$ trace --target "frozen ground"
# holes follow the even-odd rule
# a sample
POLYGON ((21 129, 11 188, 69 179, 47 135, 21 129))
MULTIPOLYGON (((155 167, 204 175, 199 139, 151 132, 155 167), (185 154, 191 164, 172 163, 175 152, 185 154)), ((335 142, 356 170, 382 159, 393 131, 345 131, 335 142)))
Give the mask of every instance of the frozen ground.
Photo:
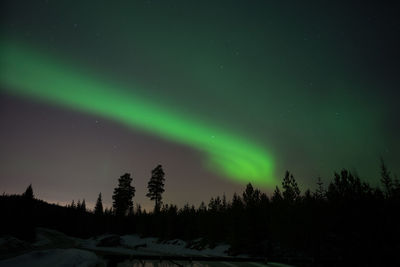
MULTIPOLYGON (((100 255, 108 254, 139 255, 158 255, 197 256, 211 257, 212 256, 227 256, 228 245, 220 244, 213 248, 206 247, 200 250, 190 248, 186 242, 178 239, 160 242, 155 238, 142 238, 137 235, 126 235, 122 236, 110 235, 104 235, 88 239, 80 239, 67 236, 57 231, 41 228, 37 228, 37 241, 32 244, 27 243, 11 237, 4 238, 0 238, 0 246, 3 259, 0 262, 0 267, 15 266, 44 266, 106 266, 105 262, 100 255), (14 248, 14 252, 8 255, 3 252, 10 247, 14 248)), ((146 266, 171 267, 169 266, 219 267, 226 266, 234 267, 251 266, 255 267, 276 266, 289 266, 287 265, 270 263, 269 265, 252 262, 194 262, 146 261, 145 263, 135 260, 130 260, 118 264, 118 266, 146 266)), ((200 238, 191 243, 191 247, 201 242, 200 238)))
POLYGON ((109 235, 105 235, 99 237, 81 241, 80 246, 83 248, 94 250, 110 251, 122 253, 156 255, 173 255, 196 256, 228 256, 227 252, 230 246, 222 244, 212 248, 206 248, 199 250, 187 248, 187 244, 185 241, 177 239, 171 240, 164 242, 158 242, 158 238, 141 238, 137 235, 127 235, 121 236, 120 246, 102 247, 97 246, 102 239, 109 237, 109 235))

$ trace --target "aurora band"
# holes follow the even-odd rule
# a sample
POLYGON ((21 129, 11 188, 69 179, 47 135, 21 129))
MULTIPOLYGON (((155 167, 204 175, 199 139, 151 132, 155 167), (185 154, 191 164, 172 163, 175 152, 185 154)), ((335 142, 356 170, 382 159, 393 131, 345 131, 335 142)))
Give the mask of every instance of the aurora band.
POLYGON ((9 94, 15 95, 91 114, 95 114, 124 124, 132 128, 146 132, 173 142, 180 143, 203 152, 206 158, 205 163, 206 167, 223 176, 244 183, 250 182, 262 186, 269 186, 274 184, 274 163, 270 154, 261 146, 249 140, 243 136, 239 136, 210 122, 203 121, 197 117, 172 111, 166 107, 134 94, 135 89, 131 86, 123 86, 115 82, 106 81, 103 77, 88 72, 81 68, 76 67, 65 60, 55 56, 48 52, 43 52, 39 49, 15 41, 3 40, 0 43, 0 78, 1 90, 9 94))

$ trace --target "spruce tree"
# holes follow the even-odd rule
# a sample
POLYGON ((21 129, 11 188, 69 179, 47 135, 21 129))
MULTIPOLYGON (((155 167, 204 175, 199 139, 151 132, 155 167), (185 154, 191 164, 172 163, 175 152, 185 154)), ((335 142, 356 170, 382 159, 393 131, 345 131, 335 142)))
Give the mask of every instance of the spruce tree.
POLYGON ((157 212, 161 209, 160 208, 162 198, 162 194, 165 190, 164 189, 165 174, 163 170, 161 165, 159 165, 154 169, 152 170, 152 174, 150 179, 148 183, 148 192, 146 196, 155 201, 155 206, 154 211, 157 212))
POLYGON ((122 216, 126 215, 126 214, 133 205, 133 198, 135 194, 135 188, 131 185, 132 179, 129 173, 126 173, 120 177, 118 181, 118 187, 115 188, 114 191, 112 198, 113 200, 113 207, 114 211, 117 216, 122 216))
POLYGON ((282 201, 283 199, 282 195, 278 186, 277 185, 274 191, 273 195, 271 199, 272 202, 277 203, 282 201))
POLYGON ((137 204, 136 214, 139 216, 142 215, 142 209, 140 204, 137 204))
POLYGON ((253 199, 254 189, 251 183, 248 183, 245 190, 243 193, 243 200, 246 205, 247 206, 251 206, 253 199))
POLYGON ((234 193, 232 200, 232 209, 235 210, 240 210, 240 211, 242 210, 244 205, 243 206, 243 202, 240 196, 236 193, 234 193))
POLYGON ((293 175, 288 172, 290 171, 286 171, 285 176, 282 183, 283 193, 283 199, 288 202, 291 203, 295 202, 300 196, 300 191, 293 175))
POLYGON ((99 199, 97 199, 94 211, 94 214, 99 215, 103 215, 103 211, 102 196, 100 192, 98 198, 99 199))
POLYGON ((21 195, 24 197, 28 199, 33 199, 34 197, 32 186, 31 183, 27 188, 25 192, 21 195))
POLYGON ((82 212, 86 212, 86 206, 85 199, 83 199, 82 203, 81 201, 80 211, 82 212))
POLYGON ((198 209, 199 212, 204 213, 207 211, 207 208, 204 202, 205 201, 202 201, 198 209))
POLYGON ((243 193, 243 200, 246 206, 249 207, 254 207, 259 203, 260 199, 261 192, 257 189, 254 189, 250 182, 249 185, 248 183, 245 190, 243 193))
POLYGON ((392 195, 393 189, 393 182, 390 173, 387 168, 385 164, 383 159, 381 157, 381 181, 384 187, 384 191, 387 198, 388 198, 392 195))
POLYGON ((323 186, 323 181, 322 183, 321 177, 318 177, 317 186, 317 188, 314 194, 315 199, 320 200, 326 199, 325 198, 325 194, 326 194, 325 190, 323 186))

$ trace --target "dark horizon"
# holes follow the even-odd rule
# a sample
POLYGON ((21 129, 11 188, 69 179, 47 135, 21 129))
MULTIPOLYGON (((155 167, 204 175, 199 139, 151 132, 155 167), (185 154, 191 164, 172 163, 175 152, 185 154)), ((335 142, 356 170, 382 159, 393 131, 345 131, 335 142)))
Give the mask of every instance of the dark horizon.
MULTIPOLYGON (((61 202, 48 200, 44 198, 41 198, 40 194, 36 194, 42 190, 36 188, 34 184, 30 183, 27 185, 21 185, 21 190, 16 192, 9 192, 3 191, 2 195, 19 195, 23 193, 29 185, 33 187, 35 193, 34 197, 37 199, 46 201, 50 204, 54 204, 66 207, 71 205, 72 201, 76 204, 84 200, 88 211, 94 211, 98 194, 101 193, 103 201, 102 202, 105 209, 109 209, 113 207, 111 196, 104 195, 104 192, 91 192, 91 195, 96 194, 96 198, 92 199, 89 199, 84 196, 76 199, 72 199, 69 201, 61 202)), ((233 195, 235 194, 240 196, 244 191, 245 187, 250 184, 241 186, 238 191, 234 191, 231 195, 224 192, 217 193, 207 198, 201 199, 199 203, 194 203, 189 200, 181 204, 171 201, 163 199, 162 205, 174 205, 181 209, 186 205, 193 206, 197 209, 203 203, 207 205, 211 199, 218 197, 222 198, 224 196, 228 199, 232 199, 233 195)), ((149 213, 154 212, 154 202, 144 195, 148 192, 147 186, 142 188, 137 188, 134 180, 132 184, 136 189, 135 195, 133 198, 133 203, 135 211, 139 204, 139 207, 149 213), (137 201, 137 194, 145 196, 145 204, 137 201)), ((341 168, 341 169, 332 173, 332 177, 323 180, 315 179, 315 184, 308 188, 304 188, 299 185, 300 193, 301 196, 305 196, 306 191, 309 190, 313 191, 318 190, 319 184, 321 181, 326 190, 328 186, 332 181, 336 174, 340 174, 346 168, 341 168)), ((368 184, 374 188, 378 188, 383 191, 385 190, 384 186, 382 183, 382 162, 386 162, 381 157, 378 169, 379 169, 379 173, 377 177, 378 184, 368 184)), ((266 190, 260 187, 254 186, 254 188, 265 194, 270 198, 273 196, 276 187, 266 190)), ((390 175, 395 181, 399 182, 397 175, 389 168, 388 170, 390 175)), ((359 173, 350 171, 354 175, 359 178, 362 183, 369 183, 357 175, 359 173)), ((115 184, 113 188, 108 188, 106 191, 112 192, 112 189, 116 187, 118 183, 118 177, 115 181, 115 184)), ((282 190, 282 181, 279 181, 276 186, 282 190)), ((298 180, 295 174, 291 173, 294 177, 298 180)), ((282 174, 282 179, 285 177, 282 174)), ((168 190, 166 194, 168 197, 168 190)), ((168 183, 167 179, 166 183, 168 183)), ((146 183, 148 182, 149 178, 146 183)))
POLYGON ((92 253, 92 260, 103 261, 106 266, 114 266, 119 262, 145 260, 171 261, 175 266, 177 260, 190 262, 194 261, 201 266, 207 262, 212 266, 218 266, 221 261, 231 263, 224 265, 235 266, 234 262, 241 262, 247 266, 252 262, 260 262, 259 266, 269 266, 273 262, 307 267, 316 266, 398 266, 399 260, 396 253, 399 248, 398 238, 400 234, 398 227, 399 221, 397 214, 400 202, 400 180, 394 177, 383 161, 381 161, 380 187, 372 187, 345 168, 326 185, 319 180, 316 190, 307 190, 302 193, 295 178, 290 172, 286 172, 280 187, 275 189, 272 196, 268 196, 250 184, 232 198, 217 196, 199 207, 168 205, 159 206, 164 190, 164 172, 161 164, 152 170, 152 177, 148 183, 148 195, 154 202, 155 211, 146 213, 140 208, 134 210, 132 199, 136 190, 132 185, 132 178, 126 173, 120 176, 117 187, 113 190, 113 209, 104 209, 100 194, 94 211, 88 211, 84 202, 76 202, 65 207, 51 205, 35 197, 34 191, 30 185, 22 195, 0 195, 0 209, 4 218, 0 223, 0 237, 3 241, 0 251, 0 265, 28 259, 31 264, 45 259, 61 251, 71 251, 67 255, 57 256, 57 262, 76 257, 76 253, 92 253), (52 237, 50 244, 38 241, 47 236, 52 237), (80 238, 72 242, 72 237, 80 238), (170 251, 172 245, 177 250, 170 251))

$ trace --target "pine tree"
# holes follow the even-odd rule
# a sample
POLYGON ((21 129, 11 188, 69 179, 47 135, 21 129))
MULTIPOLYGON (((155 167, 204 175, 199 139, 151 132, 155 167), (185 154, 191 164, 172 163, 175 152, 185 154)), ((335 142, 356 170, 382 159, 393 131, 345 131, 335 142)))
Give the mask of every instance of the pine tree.
POLYGON ((385 164, 383 159, 381 157, 381 181, 384 186, 384 189, 386 197, 390 197, 392 195, 393 189, 393 182, 390 173, 387 168, 385 164))
POLYGON ((250 182, 246 187, 245 191, 243 193, 243 200, 246 206, 249 207, 254 207, 259 203, 260 199, 261 192, 257 189, 254 189, 250 182))
POLYGON ((221 207, 222 211, 224 211, 224 213, 227 209, 228 205, 225 193, 224 193, 222 198, 222 202, 221 207))
POLYGON ((261 193, 260 198, 260 206, 261 210, 267 211, 266 210, 268 209, 270 202, 269 198, 268 197, 265 193, 261 193))
POLYGON ((314 200, 312 195, 310 189, 308 189, 304 192, 303 201, 307 203, 311 203, 314 200))
POLYGON ((323 182, 321 181, 321 177, 318 177, 317 186, 317 188, 314 194, 315 199, 319 200, 323 200, 325 197, 325 193, 326 195, 325 189, 323 187, 323 182))
POLYGON ((155 200, 155 206, 154 211, 157 212, 161 209, 160 208, 162 198, 162 194, 165 190, 164 189, 165 174, 163 170, 161 165, 159 165, 154 169, 152 171, 152 175, 149 182, 148 183, 148 192, 146 196, 150 198, 151 200, 155 200))
POLYGON ((343 169, 340 173, 334 172, 334 181, 329 184, 326 194, 328 200, 337 201, 343 201, 347 202, 351 200, 358 199, 370 191, 370 187, 366 184, 361 182, 360 178, 358 176, 354 176, 352 173, 345 169, 343 169))
POLYGON ((300 189, 299 189, 296 181, 292 174, 289 173, 289 171, 286 171, 285 176, 282 183, 283 191, 283 199, 288 202, 291 203, 295 202, 299 198, 300 194, 300 189))
POLYGON ((97 199, 94 211, 94 214, 99 215, 103 215, 103 211, 102 196, 100 192, 98 198, 99 199, 97 199))
POLYGON ((277 185, 274 191, 273 195, 271 199, 272 202, 277 203, 282 201, 283 199, 282 195, 278 186, 277 185))
POLYGON ((137 204, 136 214, 139 216, 142 215, 142 209, 140 204, 137 204))
POLYGON ((394 198, 399 199, 400 199, 400 181, 396 175, 393 179, 393 190, 392 194, 394 198))
POLYGON ((199 212, 205 213, 207 210, 207 208, 204 202, 202 201, 198 209, 199 212))
POLYGON ((253 201, 254 188, 253 187, 250 182, 249 184, 247 184, 245 191, 243 193, 243 200, 246 205, 246 206, 250 206, 250 205, 253 201))
POLYGON ((34 197, 32 186, 31 183, 27 188, 25 192, 21 195, 24 197, 28 199, 33 199, 34 197))
POLYGON ((85 199, 83 199, 82 203, 81 201, 80 209, 78 209, 82 212, 86 212, 86 206, 85 199))
POLYGON ((113 212, 112 208, 105 208, 104 211, 104 215, 109 216, 113 214, 113 212))
POLYGON ((232 202, 231 207, 233 212, 237 212, 238 213, 242 212, 243 208, 244 208, 244 204, 240 196, 236 193, 234 193, 232 200, 232 202))
POLYGON ((209 203, 208 206, 208 210, 212 212, 217 212, 221 210, 222 206, 222 202, 220 197, 218 196, 214 199, 213 197, 211 198, 209 203))
POLYGON ((126 215, 126 214, 133 205, 133 198, 135 194, 135 189, 131 184, 131 183, 133 179, 131 178, 129 173, 126 173, 120 177, 118 181, 118 187, 115 188, 114 191, 112 198, 113 198, 113 207, 114 211, 117 216, 122 216, 126 215))

